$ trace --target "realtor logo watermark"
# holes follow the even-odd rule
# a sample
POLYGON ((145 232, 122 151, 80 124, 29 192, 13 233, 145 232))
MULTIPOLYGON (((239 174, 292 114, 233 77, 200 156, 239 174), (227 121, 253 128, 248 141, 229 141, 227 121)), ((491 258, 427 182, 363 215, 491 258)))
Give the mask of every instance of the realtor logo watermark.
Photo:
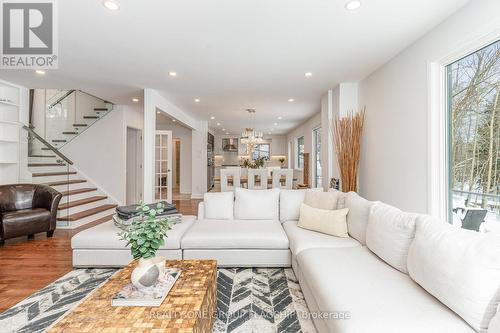
POLYGON ((0 67, 3 69, 55 69, 58 65, 58 43, 56 7, 56 0, 33 0, 29 1, 11 0, 0 0, 1 8, 0 16, 2 20, 1 29, 1 34, 0 67))

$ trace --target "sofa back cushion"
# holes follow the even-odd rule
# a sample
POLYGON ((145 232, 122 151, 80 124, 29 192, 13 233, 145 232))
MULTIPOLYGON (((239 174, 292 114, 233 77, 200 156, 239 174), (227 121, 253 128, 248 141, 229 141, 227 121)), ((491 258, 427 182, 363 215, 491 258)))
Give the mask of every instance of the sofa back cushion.
POLYGON ((287 190, 280 190, 280 200, 279 204, 280 214, 280 222, 284 223, 288 221, 298 221, 300 214, 300 208, 305 199, 306 192, 311 191, 317 191, 321 192, 324 190, 321 188, 317 188, 313 189, 287 190))
POLYGON ((379 257, 393 267, 404 273, 408 274, 407 265, 407 259, 409 248, 415 236, 415 222, 417 214, 406 213, 394 207, 380 202, 377 202, 371 207, 366 234, 366 241, 367 247, 379 257))
POLYGON ((339 198, 339 192, 334 192, 312 191, 307 191, 305 196, 304 203, 309 206, 314 208, 330 210, 336 210, 339 198))
POLYGON ((349 210, 347 208, 336 210, 322 209, 310 207, 306 204, 302 204, 300 210, 300 217, 297 226, 301 228, 310 230, 334 236, 347 238, 348 237, 346 217, 349 210))
POLYGON ((279 189, 259 190, 251 190, 240 188, 235 188, 235 200, 234 213, 235 219, 248 220, 279 220, 279 201, 280 191, 279 189))
POLYGON ((204 217, 197 217, 200 218, 211 219, 224 220, 228 220, 233 219, 234 201, 234 193, 230 191, 231 192, 207 193, 204 194, 204 217))
MULTIPOLYGON (((349 208, 349 212, 347 216, 348 231, 351 237, 352 237, 358 241, 363 245, 366 245, 366 231, 369 217, 370 209, 374 202, 369 201, 360 196, 355 192, 349 192, 343 195, 344 197, 345 206, 338 205, 338 208, 349 208)), ((339 199, 339 204, 341 201, 339 199)))
POLYGON ((410 277, 421 286, 464 319, 471 326, 478 332, 486 332, 490 323, 496 312, 500 301, 500 234, 482 233, 456 228, 430 216, 420 215, 418 219, 415 239, 410 248, 408 259, 408 269, 410 277))

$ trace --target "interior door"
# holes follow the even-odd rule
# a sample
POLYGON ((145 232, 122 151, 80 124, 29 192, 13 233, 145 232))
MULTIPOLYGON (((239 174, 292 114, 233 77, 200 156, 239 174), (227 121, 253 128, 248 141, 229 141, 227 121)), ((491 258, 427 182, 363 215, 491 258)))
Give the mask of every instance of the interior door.
POLYGON ((155 147, 155 187, 154 189, 155 201, 167 200, 170 204, 172 201, 172 131, 160 130, 156 130, 155 147))

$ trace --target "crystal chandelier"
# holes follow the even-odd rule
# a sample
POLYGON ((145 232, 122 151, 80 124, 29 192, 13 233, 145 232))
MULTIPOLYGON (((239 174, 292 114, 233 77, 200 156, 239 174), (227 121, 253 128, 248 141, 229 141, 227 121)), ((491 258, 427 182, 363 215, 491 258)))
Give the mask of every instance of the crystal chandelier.
POLYGON ((253 124, 254 126, 254 121, 255 109, 246 109, 246 110, 252 118, 252 127, 247 128, 242 132, 240 140, 242 144, 246 144, 247 146, 251 146, 253 147, 255 145, 263 142, 263 133, 254 129, 253 124))

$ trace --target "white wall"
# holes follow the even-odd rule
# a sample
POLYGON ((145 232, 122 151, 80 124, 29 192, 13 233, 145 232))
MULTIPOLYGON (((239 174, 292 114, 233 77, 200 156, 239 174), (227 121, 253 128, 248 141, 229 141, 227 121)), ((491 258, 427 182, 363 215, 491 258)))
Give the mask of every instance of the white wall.
MULTIPOLYGON (((168 130, 172 131, 173 139, 180 139, 180 180, 179 189, 181 194, 190 194, 192 189, 192 168, 191 159, 192 143, 191 145, 192 137, 192 130, 190 129, 172 122, 170 118, 162 117, 157 117, 157 123, 156 128, 159 130, 168 130)), ((175 179, 175 173, 173 173, 172 178, 175 179)))
MULTIPOLYGON (((291 152, 291 156, 289 156, 292 168, 295 168, 296 162, 296 139, 304 135, 304 153, 309 153, 309 160, 310 172, 309 176, 310 184, 308 185, 312 186, 313 176, 313 153, 312 155, 313 147, 313 138, 312 133, 313 129, 321 125, 321 112, 319 112, 313 116, 293 130, 287 134, 287 145, 290 141, 292 146, 291 152)), ((297 183, 303 183, 303 171, 301 170, 295 169, 294 176, 297 177, 297 183)))
POLYGON ((120 204, 126 203, 126 157, 127 127, 131 127, 139 129, 143 129, 143 122, 142 111, 139 107, 121 106, 116 106, 116 109, 112 111, 63 147, 62 146, 61 152, 74 162, 75 168, 90 181, 95 184, 112 199, 120 204))
POLYGON ((360 193, 371 200, 381 200, 394 205, 404 210, 423 212, 429 212, 427 198, 429 197, 428 178, 429 153, 428 148, 428 87, 429 83, 427 75, 428 63, 455 53, 474 41, 494 32, 499 36, 500 22, 499 18, 500 8, 500 0, 476 0, 469 3, 419 40, 362 81, 359 88, 360 97, 359 106, 366 106, 366 119, 361 158, 360 173, 360 193))
POLYGON ((172 119, 176 119, 177 122, 192 130, 191 137, 191 194, 192 198, 202 198, 207 189, 207 141, 208 125, 207 121, 199 121, 192 117, 186 112, 177 107, 169 101, 155 89, 144 89, 144 131, 143 135, 144 151, 144 198, 145 202, 153 202, 154 160, 154 148, 156 125, 156 116, 158 111, 172 119))

